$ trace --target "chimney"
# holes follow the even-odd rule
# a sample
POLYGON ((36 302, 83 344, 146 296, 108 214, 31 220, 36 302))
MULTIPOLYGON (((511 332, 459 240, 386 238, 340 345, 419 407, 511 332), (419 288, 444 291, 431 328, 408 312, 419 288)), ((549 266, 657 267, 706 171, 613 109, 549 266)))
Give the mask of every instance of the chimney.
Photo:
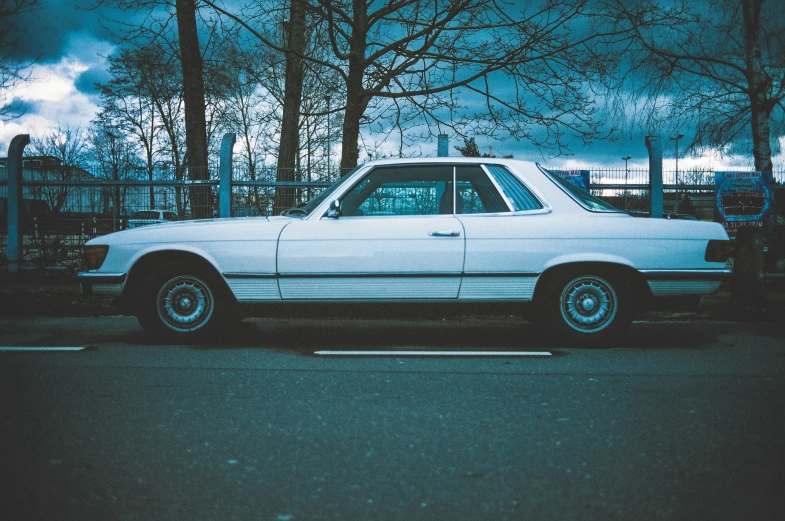
POLYGON ((438 134, 438 142, 437 157, 448 157, 449 153, 449 140, 447 134, 438 134))

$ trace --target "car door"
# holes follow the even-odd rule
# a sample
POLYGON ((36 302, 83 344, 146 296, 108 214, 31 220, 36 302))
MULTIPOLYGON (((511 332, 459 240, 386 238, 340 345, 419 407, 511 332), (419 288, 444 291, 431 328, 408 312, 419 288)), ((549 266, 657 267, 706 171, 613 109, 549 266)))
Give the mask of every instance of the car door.
POLYGON ((283 231, 279 240, 278 257, 279 286, 283 300, 348 300, 375 301, 456 299, 458 294, 464 258, 464 238, 461 223, 454 215, 453 182, 454 170, 451 165, 376 167, 341 196, 341 215, 335 218, 322 215, 291 223, 283 231))
POLYGON ((466 237, 466 253, 464 271, 459 299, 483 301, 530 300, 542 265, 542 257, 548 253, 539 251, 543 242, 535 240, 533 233, 544 227, 549 209, 516 177, 500 165, 468 165, 457 168, 457 216, 462 223, 466 237))

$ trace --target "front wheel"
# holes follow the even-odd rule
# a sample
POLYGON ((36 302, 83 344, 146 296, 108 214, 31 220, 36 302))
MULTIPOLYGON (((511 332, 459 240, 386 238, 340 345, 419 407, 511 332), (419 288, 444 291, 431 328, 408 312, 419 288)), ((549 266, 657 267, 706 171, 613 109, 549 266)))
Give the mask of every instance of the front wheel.
POLYGON ((165 266, 148 277, 144 284, 137 307, 137 318, 144 329, 149 333, 167 339, 187 339, 208 331, 214 328, 223 304, 217 285, 209 274, 198 269, 188 268, 173 264, 165 266))
POLYGON ((548 281, 544 297, 540 303, 540 314, 547 327, 547 334, 554 333, 558 339, 574 345, 595 346, 616 341, 630 324, 632 315, 632 302, 628 279, 609 270, 596 269, 588 271, 572 270, 559 273, 548 281))

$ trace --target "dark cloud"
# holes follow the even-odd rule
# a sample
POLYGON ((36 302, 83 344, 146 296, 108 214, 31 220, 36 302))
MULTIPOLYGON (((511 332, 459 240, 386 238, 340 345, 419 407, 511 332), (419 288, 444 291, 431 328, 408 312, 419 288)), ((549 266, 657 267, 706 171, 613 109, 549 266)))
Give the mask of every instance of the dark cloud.
POLYGON ((39 8, 22 14, 17 19, 17 26, 25 30, 25 34, 21 38, 21 44, 15 53, 17 58, 26 61, 30 60, 45 63, 57 62, 67 52, 89 55, 94 51, 89 48, 71 48, 74 35, 80 35, 82 39, 91 39, 97 41, 110 41, 110 36, 101 24, 101 16, 109 13, 109 9, 93 10, 86 10, 93 4, 92 0, 84 0, 76 3, 72 0, 39 0, 39 8))
POLYGON ((106 67, 96 66, 98 67, 92 67, 80 75, 75 82, 75 87, 81 92, 89 96, 96 95, 98 91, 95 87, 95 83, 106 83, 112 78, 106 67))
POLYGON ((36 112, 38 107, 40 103, 36 101, 30 101, 17 99, 3 107, 4 110, 8 110, 9 113, 17 115, 31 114, 36 112))

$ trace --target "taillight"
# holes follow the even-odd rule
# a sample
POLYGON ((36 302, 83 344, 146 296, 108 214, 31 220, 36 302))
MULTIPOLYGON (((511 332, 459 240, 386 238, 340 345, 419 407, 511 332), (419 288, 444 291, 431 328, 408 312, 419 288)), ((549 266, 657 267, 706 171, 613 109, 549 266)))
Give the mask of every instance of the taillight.
POLYGON ((87 270, 92 270, 99 269, 102 265, 108 253, 109 246, 103 245, 98 246, 85 246, 85 262, 87 270))
POLYGON ((733 241, 729 240, 709 240, 705 253, 704 261, 711 262, 726 262, 729 257, 733 257, 735 249, 733 241))

